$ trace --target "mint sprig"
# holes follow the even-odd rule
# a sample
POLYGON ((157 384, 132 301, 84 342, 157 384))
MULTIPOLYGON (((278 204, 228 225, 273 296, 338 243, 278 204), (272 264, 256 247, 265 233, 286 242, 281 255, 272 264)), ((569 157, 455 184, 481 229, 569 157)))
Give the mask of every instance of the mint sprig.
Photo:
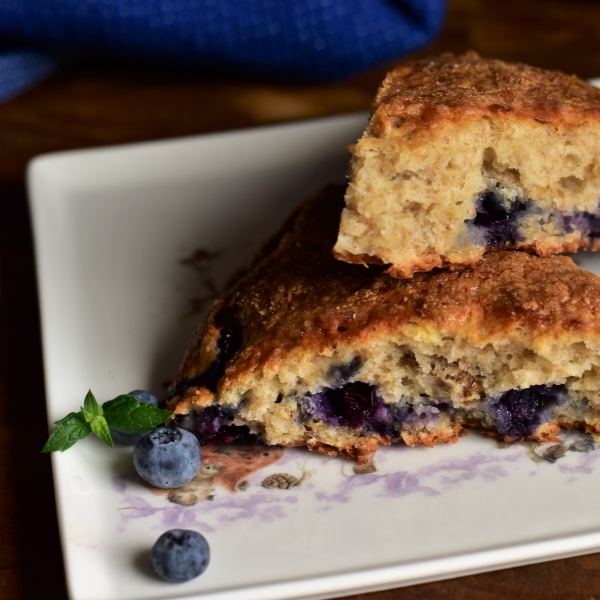
POLYGON ((106 419, 103 415, 103 408, 99 405, 92 392, 89 390, 84 401, 84 405, 81 410, 81 413, 87 423, 89 423, 91 431, 109 446, 112 448, 113 444, 108 425, 106 419))
POLYGON ((109 427, 113 427, 127 433, 136 433, 148 431, 165 422, 173 413, 150 404, 141 403, 134 397, 128 394, 121 395, 114 399, 106 402, 100 406, 90 389, 86 395, 83 406, 78 414, 73 412, 55 423, 56 427, 51 433, 41 452, 52 452, 59 451, 63 452, 92 432, 109 446, 114 447, 109 427))
POLYGON ((91 433, 91 425, 86 421, 81 412, 77 413, 72 412, 64 418, 54 423, 57 426, 51 433, 47 442, 42 450, 44 452, 64 451, 71 447, 79 440, 84 438, 91 433))
POLYGON ((91 423, 97 418, 103 416, 103 409, 98 403, 90 389, 86 395, 84 402, 84 405, 81 410, 86 422, 91 423))
POLYGON ((110 425, 126 433, 135 433, 145 431, 152 429, 172 416, 172 412, 157 407, 153 405, 139 402, 131 395, 125 394, 103 404, 104 416, 110 425))

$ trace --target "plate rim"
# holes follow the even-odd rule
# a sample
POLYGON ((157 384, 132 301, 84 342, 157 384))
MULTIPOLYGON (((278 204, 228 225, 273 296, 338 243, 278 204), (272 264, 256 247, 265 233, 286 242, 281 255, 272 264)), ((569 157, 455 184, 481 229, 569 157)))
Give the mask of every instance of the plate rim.
MULTIPOLYGON (((600 530, 591 528, 580 533, 546 538, 519 544, 509 544, 503 547, 460 553, 436 558, 330 574, 301 578, 205 593, 165 596, 173 599, 194 598, 205 600, 313 600, 336 597, 347 594, 357 594, 418 584, 590 553, 600 549, 600 530)), ((116 152, 159 151, 166 146, 173 147, 198 142, 210 143, 214 140, 232 140, 239 136, 252 136, 265 131, 292 131, 313 123, 349 122, 365 116, 365 111, 203 134, 53 152, 34 157, 27 165, 26 185, 32 226, 43 355, 43 363, 48 421, 51 427, 52 404, 49 394, 49 354, 47 300, 48 288, 43 279, 45 259, 42 255, 45 235, 41 212, 45 194, 39 189, 54 164, 81 158, 93 160, 95 156, 112 155, 116 152)), ((51 459, 58 520, 68 589, 71 598, 76 598, 73 588, 72 566, 68 560, 66 526, 60 509, 64 505, 58 480, 60 465, 54 454, 51 459)), ((60 187, 61 182, 53 182, 60 187)))

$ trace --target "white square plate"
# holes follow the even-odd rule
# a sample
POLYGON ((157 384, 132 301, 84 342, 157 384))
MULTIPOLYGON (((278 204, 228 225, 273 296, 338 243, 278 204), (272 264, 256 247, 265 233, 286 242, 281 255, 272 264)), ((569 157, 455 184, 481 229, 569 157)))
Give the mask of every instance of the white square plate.
MULTIPOLYGON (((214 499, 191 506, 177 505, 143 487, 132 472, 129 449, 110 450, 90 436, 65 453, 52 456, 69 591, 74 600, 116 600, 187 597, 215 600, 257 600, 332 597, 594 551, 600 547, 600 451, 568 453, 556 463, 533 461, 521 444, 502 449, 492 441, 473 434, 456 444, 427 449, 396 446, 378 451, 376 472, 356 475, 350 462, 295 450, 253 453, 244 476, 251 486, 244 491, 228 491, 225 478, 210 480, 206 489, 214 499), (194 528, 205 534, 212 548, 212 562, 202 577, 182 585, 164 584, 147 571, 147 552, 160 533, 174 527, 194 528), (286 490, 261 487, 264 477, 276 473, 292 474, 304 484, 286 490)), ((29 188, 34 226, 41 307, 48 408, 52 422, 79 408, 89 387, 101 402, 138 387, 163 393, 162 383, 173 376, 200 315, 190 313, 191 300, 209 295, 211 286, 221 287, 303 198, 330 181, 343 181, 348 158, 345 146, 360 135, 367 117, 361 114, 232 133, 48 155, 35 159, 29 169, 29 188), (215 253, 211 261, 196 261, 196 270, 181 262, 200 248, 215 253)), ((600 259, 582 254, 577 259, 583 267, 600 273, 600 259)))

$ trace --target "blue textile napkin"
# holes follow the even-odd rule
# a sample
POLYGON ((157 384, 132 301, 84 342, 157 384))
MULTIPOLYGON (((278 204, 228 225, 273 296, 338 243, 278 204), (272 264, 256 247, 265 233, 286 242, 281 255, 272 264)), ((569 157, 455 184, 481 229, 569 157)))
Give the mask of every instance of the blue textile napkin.
POLYGON ((444 0, 0 0, 0 39, 3 48, 27 50, 0 53, 0 101, 20 93, 48 74, 56 64, 50 56, 61 56, 67 59, 91 56, 177 63, 190 70, 282 82, 307 83, 326 82, 344 78, 423 46, 440 30, 444 17, 444 0))

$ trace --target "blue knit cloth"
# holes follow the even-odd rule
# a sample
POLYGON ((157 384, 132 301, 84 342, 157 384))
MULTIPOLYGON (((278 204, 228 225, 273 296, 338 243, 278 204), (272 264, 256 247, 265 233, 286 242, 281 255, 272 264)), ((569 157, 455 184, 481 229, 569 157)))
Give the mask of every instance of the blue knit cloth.
POLYGON ((226 76, 284 82, 306 83, 327 82, 344 78, 404 54, 426 44, 440 29, 444 16, 444 0, 0 0, 0 38, 3 47, 29 51, 0 53, 0 99, 11 97, 51 71, 52 59, 47 57, 79 58, 86 56, 112 57, 177 64, 196 72, 220 73, 226 76))

